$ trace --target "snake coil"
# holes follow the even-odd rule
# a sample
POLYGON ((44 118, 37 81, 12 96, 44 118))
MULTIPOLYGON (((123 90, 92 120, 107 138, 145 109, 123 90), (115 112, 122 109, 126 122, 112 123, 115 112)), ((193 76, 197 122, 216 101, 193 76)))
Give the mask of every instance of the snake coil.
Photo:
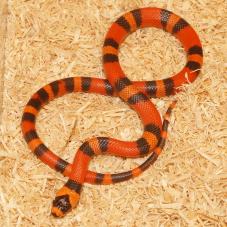
POLYGON ((195 31, 185 20, 173 13, 164 9, 156 8, 142 8, 128 12, 116 20, 110 28, 105 38, 103 49, 103 64, 107 79, 103 79, 87 77, 71 77, 55 81, 41 88, 31 97, 24 110, 21 125, 24 138, 29 147, 40 160, 52 168, 61 173, 69 178, 65 185, 57 192, 56 197, 53 202, 52 210, 52 214, 57 217, 62 217, 69 211, 77 205, 82 187, 85 182, 93 184, 110 184, 125 181, 137 176, 153 164, 162 150, 165 144, 171 111, 174 107, 176 102, 172 103, 164 116, 163 123, 158 111, 155 106, 148 97, 160 97, 173 95, 180 91, 180 86, 186 83, 193 82, 197 77, 200 71, 203 60, 203 55, 201 43, 195 31), (142 136, 136 141, 127 142, 105 137, 96 137, 84 142, 79 148, 76 154, 72 164, 62 159, 52 152, 42 141, 39 137, 36 130, 35 123, 37 115, 41 108, 50 101, 56 98, 72 92, 86 92, 119 97, 137 112, 144 126, 144 131, 142 136), (163 80, 147 81, 139 81, 133 82, 128 79, 124 73, 119 63, 118 54, 120 45, 129 34, 140 28, 146 27, 153 27, 160 28, 174 35, 182 44, 187 54, 187 62, 184 68, 180 72, 173 76, 163 80), (152 153, 144 163, 132 170, 116 174, 105 174, 93 172, 88 170, 89 163, 94 155, 107 154, 132 158, 144 156, 150 153, 152 153))

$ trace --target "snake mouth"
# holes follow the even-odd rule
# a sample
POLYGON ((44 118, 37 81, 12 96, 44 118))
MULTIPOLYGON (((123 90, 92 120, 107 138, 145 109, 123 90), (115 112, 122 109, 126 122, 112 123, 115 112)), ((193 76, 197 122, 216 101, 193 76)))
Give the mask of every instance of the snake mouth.
POLYGON ((64 215, 72 209, 71 203, 70 205, 69 195, 65 194, 67 195, 58 196, 54 199, 52 208, 51 213, 54 217, 61 217, 66 216, 64 215))

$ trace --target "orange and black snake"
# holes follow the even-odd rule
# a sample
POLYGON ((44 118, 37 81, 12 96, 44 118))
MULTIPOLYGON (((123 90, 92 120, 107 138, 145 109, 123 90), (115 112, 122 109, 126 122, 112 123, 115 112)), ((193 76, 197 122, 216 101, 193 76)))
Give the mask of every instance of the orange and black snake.
POLYGON ((21 125, 24 138, 29 147, 38 158, 46 164, 69 178, 66 184, 58 191, 52 207, 52 214, 60 218, 77 205, 84 182, 95 184, 111 184, 128 180, 140 174, 154 163, 164 146, 166 139, 170 113, 176 102, 171 104, 166 113, 162 122, 158 111, 149 98, 150 97, 160 97, 172 95, 180 91, 180 85, 193 82, 197 77, 200 71, 203 60, 203 53, 201 43, 195 31, 185 20, 173 13, 167 10, 158 8, 142 8, 128 12, 116 20, 110 28, 105 38, 103 49, 103 64, 107 79, 103 79, 87 77, 71 77, 55 81, 41 88, 31 97, 24 110, 21 125), (52 152, 42 141, 39 137, 36 130, 35 123, 37 115, 41 108, 51 100, 71 92, 86 92, 119 97, 137 112, 144 126, 144 131, 142 136, 135 141, 128 142, 106 137, 99 137, 93 138, 85 142, 79 147, 72 164, 62 159, 52 152), (133 82, 128 79, 122 70, 118 58, 119 46, 129 34, 140 28, 146 27, 153 27, 160 28, 174 35, 182 44, 187 54, 187 62, 184 68, 180 72, 173 76, 166 79, 153 81, 141 81, 133 82), (93 172, 88 170, 88 166, 90 161, 94 155, 105 154, 109 154, 124 157, 140 157, 150 153, 152 153, 144 163, 132 170, 126 172, 115 174, 105 174, 93 172))

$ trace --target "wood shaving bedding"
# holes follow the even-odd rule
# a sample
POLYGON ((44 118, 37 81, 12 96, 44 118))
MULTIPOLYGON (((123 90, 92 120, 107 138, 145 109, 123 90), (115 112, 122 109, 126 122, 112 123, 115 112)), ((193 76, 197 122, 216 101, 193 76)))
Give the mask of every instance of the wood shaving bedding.
MULTIPOLYGON (((0 226, 179 226, 227 226, 227 136, 226 99, 227 95, 226 28, 226 1, 222 0, 183 1, 179 0, 159 1, 152 0, 114 1, 89 0, 83 1, 59 0, 8 0, 6 43, 1 42, 0 49, 5 51, 5 58, 0 57, 5 69, 1 71, 4 84, 3 90, 2 119, 0 127, 0 226), (37 89, 54 80, 71 76, 88 76, 104 78, 101 59, 103 41, 107 30, 114 20, 127 11, 144 6, 163 7, 180 15, 190 23, 198 33, 202 41, 204 53, 204 63, 202 72, 195 82, 184 87, 184 91, 176 96, 153 100, 162 114, 173 99, 179 100, 172 114, 168 140, 164 150, 157 162, 139 177, 124 183, 109 186, 85 184, 79 205, 63 219, 57 219, 50 216, 50 207, 56 191, 66 180, 63 176, 47 167, 33 156, 22 138, 20 124, 23 108, 29 98, 37 89)), ((93 136, 108 136, 124 140, 136 140, 142 133, 142 126, 136 113, 118 98, 106 97, 100 95, 76 93, 64 96, 48 104, 39 114, 37 124, 39 134, 46 144, 54 151, 71 162, 76 150, 83 141, 93 136)), ((128 77, 133 80, 147 80, 165 78, 179 71, 185 64, 185 54, 179 42, 169 34, 154 28, 138 30, 127 38, 120 48, 120 61, 128 77)), ((90 169, 103 172, 117 172, 130 169, 141 163, 145 159, 124 159, 108 156, 98 156, 91 162, 90 169)), ((3 18, 6 11, 0 10, 3 18)), ((1 0, 0 9, 5 2, 1 0)))

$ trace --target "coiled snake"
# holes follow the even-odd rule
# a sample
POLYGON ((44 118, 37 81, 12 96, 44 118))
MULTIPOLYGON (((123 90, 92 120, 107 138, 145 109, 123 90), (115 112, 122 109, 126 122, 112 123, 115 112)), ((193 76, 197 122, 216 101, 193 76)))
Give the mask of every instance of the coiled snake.
POLYGON ((173 13, 164 9, 154 8, 142 8, 128 12, 116 20, 112 25, 106 35, 103 48, 103 64, 107 79, 103 79, 86 77, 71 77, 55 81, 43 87, 34 93, 25 107, 21 125, 24 138, 29 147, 40 160, 69 178, 65 185, 59 190, 53 203, 52 212, 54 216, 61 217, 77 205, 82 187, 85 182, 93 184, 110 184, 127 180, 139 175, 151 165, 157 158, 164 146, 166 139, 170 113, 176 102, 171 104, 166 113, 162 122, 158 111, 149 98, 150 97, 160 97, 173 95, 179 91, 182 84, 193 82, 199 74, 203 59, 203 55, 201 43, 195 31, 185 20, 173 13), (93 138, 85 142, 79 147, 72 164, 62 159, 52 152, 42 141, 36 132, 35 121, 38 113, 42 107, 55 98, 71 92, 86 92, 119 97, 137 112, 144 126, 144 131, 142 136, 138 140, 130 142, 120 141, 116 139, 104 137, 93 138), (141 81, 133 82, 128 79, 120 66, 118 58, 119 46, 129 34, 140 28, 146 27, 153 27, 160 28, 174 35, 182 44, 187 54, 187 62, 184 68, 180 72, 173 76, 166 79, 153 81, 141 81), (123 173, 113 174, 105 174, 93 172, 88 170, 88 166, 91 159, 94 155, 105 154, 134 158, 143 156, 152 153, 145 162, 136 168, 123 173))

